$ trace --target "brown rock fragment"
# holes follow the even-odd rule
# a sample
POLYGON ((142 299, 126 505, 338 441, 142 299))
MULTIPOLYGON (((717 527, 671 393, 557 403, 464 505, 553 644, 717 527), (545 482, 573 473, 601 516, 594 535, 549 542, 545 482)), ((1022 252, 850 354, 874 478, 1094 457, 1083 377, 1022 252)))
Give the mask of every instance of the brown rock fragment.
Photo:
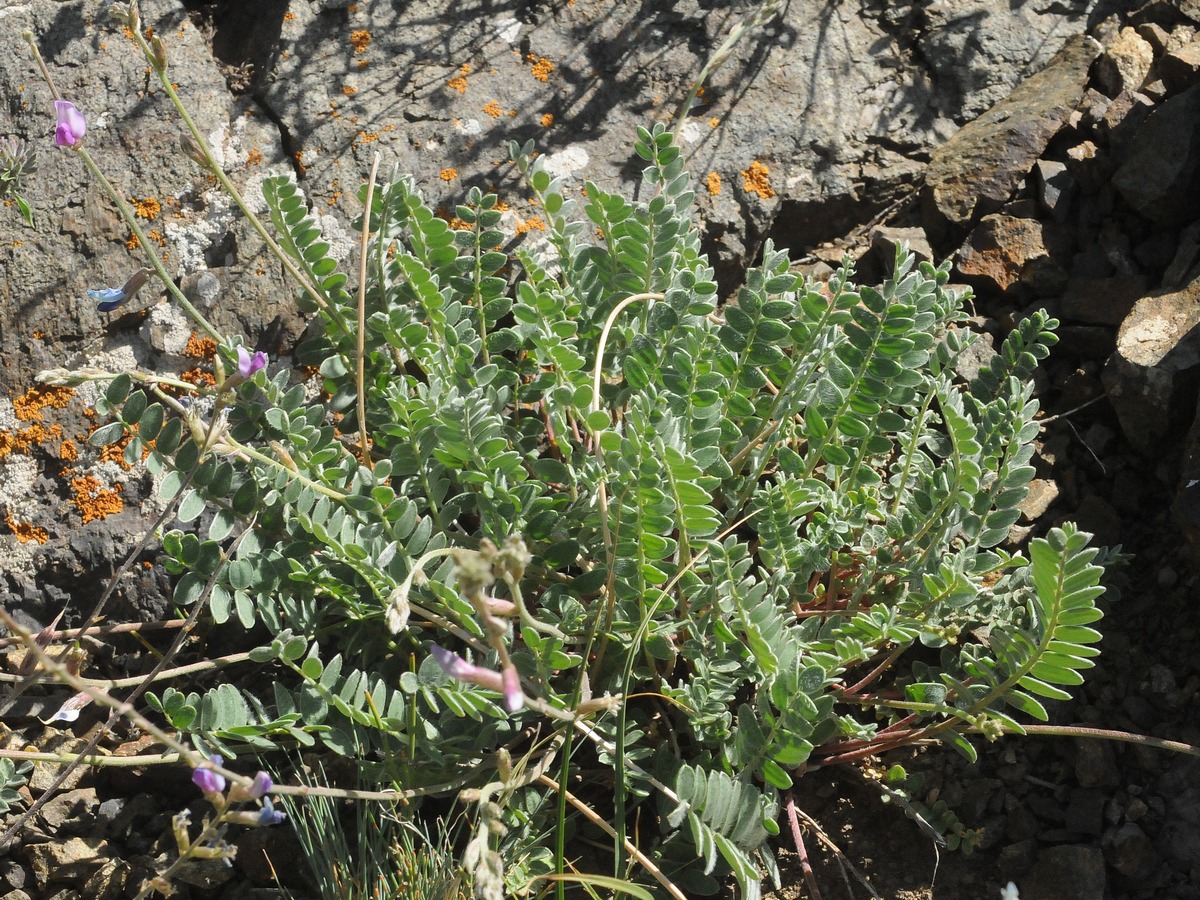
POLYGON ((927 171, 922 201, 928 224, 944 233, 965 228, 984 215, 998 210, 1021 184, 1050 141, 1071 115, 1083 94, 1090 65, 1101 49, 1097 41, 1082 36, 1067 43, 1044 70, 1030 77, 981 116, 966 125, 934 152, 927 171))

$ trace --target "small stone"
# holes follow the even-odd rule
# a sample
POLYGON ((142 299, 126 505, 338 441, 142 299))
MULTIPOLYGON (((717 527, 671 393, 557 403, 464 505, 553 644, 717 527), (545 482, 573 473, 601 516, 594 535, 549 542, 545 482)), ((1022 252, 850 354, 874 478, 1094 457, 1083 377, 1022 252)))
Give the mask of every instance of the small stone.
POLYGON ((984 217, 957 254, 956 263, 959 273, 967 280, 986 290, 1007 291, 1021 280, 1034 260, 1050 256, 1042 224, 1036 220, 996 214, 984 217))
POLYGON ((973 383, 982 371, 989 366, 992 360, 998 355, 994 347, 991 335, 986 333, 978 333, 975 341, 958 355, 956 365, 958 374, 969 383, 973 383))
POLYGON ((9 892, 0 897, 0 900, 32 900, 29 894, 23 890, 18 889, 9 892))
POLYGON ((1143 820, 1150 811, 1150 807, 1143 801, 1139 798, 1135 798, 1130 801, 1125 814, 1127 822, 1132 823, 1143 820))
POLYGON ((1164 75, 1170 88, 1176 92, 1180 92, 1196 84, 1200 79, 1200 42, 1193 42, 1165 54, 1160 64, 1160 68, 1164 75))
POLYGON ((1122 777, 1116 762, 1113 748, 1102 740, 1076 740, 1075 778, 1082 788, 1113 788, 1121 783, 1122 777))
POLYGON ((1142 684, 1143 690, 1151 694, 1163 695, 1173 693, 1177 688, 1177 682, 1174 672, 1165 665, 1156 663, 1147 670, 1142 684))
POLYGON ((1107 47, 1095 64, 1093 76, 1108 96, 1114 97, 1124 91, 1135 91, 1139 89, 1149 72, 1154 60, 1154 52, 1151 44, 1130 27, 1124 27, 1107 47))
POLYGON ((1095 847, 1079 845, 1064 845, 1045 848, 1040 852, 1036 862, 1020 883, 1021 900, 1097 900, 1105 895, 1106 881, 1104 860, 1101 851, 1095 847))
POLYGON ((1106 833, 1102 842, 1106 859, 1109 865, 1125 876, 1131 878, 1142 878, 1160 863, 1153 842, 1137 824, 1127 823, 1106 833))
POLYGON ((1039 203, 1058 223, 1066 220, 1070 210, 1070 205, 1076 189, 1076 184, 1065 163, 1048 160, 1040 160, 1034 165, 1039 203))
POLYGON ((1146 283, 1142 276, 1115 275, 1104 277, 1075 276, 1070 278, 1062 295, 1060 310, 1063 320, 1083 324, 1117 326, 1121 324, 1140 298, 1145 295, 1146 283))
POLYGON ((1161 446, 1162 440, 1177 430, 1181 432, 1195 411, 1195 400, 1187 396, 1185 373, 1200 365, 1200 301, 1200 281, 1194 281, 1182 290, 1156 293, 1138 300, 1119 328, 1116 348, 1103 373, 1104 384, 1125 435, 1133 448, 1153 456, 1161 446))
POLYGON ((1099 835, 1103 832, 1104 810, 1107 798, 1104 792, 1094 789, 1078 788, 1072 790, 1065 815, 1065 826, 1069 831, 1082 835, 1099 835))
POLYGON ((1031 523, 1041 518, 1060 493, 1058 485, 1052 479, 1033 479, 1029 484, 1029 490, 1025 498, 1018 506, 1021 512, 1021 520, 1027 523, 1031 523))
POLYGON ((884 266, 886 271, 890 272, 894 260, 897 246, 906 245, 919 262, 933 262, 935 256, 923 228, 917 227, 903 227, 878 226, 871 230, 871 248, 884 266))
POLYGON ((38 814, 38 819, 46 833, 53 835, 62 834, 84 834, 92 827, 95 817, 92 811, 97 806, 97 796, 95 788, 87 787, 63 792, 56 795, 42 807, 38 814))
POLYGON ((35 877, 40 885, 64 882, 73 882, 89 877, 101 864, 101 860, 109 854, 106 840, 92 837, 72 837, 68 839, 30 846, 26 852, 35 877))
POLYGON ((1172 568, 1168 566, 1160 569, 1157 575, 1157 582, 1160 587, 1169 589, 1175 586, 1178 582, 1178 573, 1172 568))

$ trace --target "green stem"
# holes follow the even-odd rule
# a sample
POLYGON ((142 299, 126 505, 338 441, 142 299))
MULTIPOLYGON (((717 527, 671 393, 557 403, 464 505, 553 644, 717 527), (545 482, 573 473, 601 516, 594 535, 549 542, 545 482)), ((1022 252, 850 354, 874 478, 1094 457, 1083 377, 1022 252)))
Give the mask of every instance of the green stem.
POLYGON ((160 66, 153 51, 141 33, 136 29, 131 29, 135 40, 148 62, 154 70, 163 88, 185 125, 207 163, 208 168, 241 211, 270 251, 278 260, 288 274, 338 326, 347 337, 352 337, 352 331, 339 310, 331 306, 324 297, 268 232, 260 219, 249 207, 236 187, 217 162, 203 135, 183 104, 166 74, 165 68, 160 66))

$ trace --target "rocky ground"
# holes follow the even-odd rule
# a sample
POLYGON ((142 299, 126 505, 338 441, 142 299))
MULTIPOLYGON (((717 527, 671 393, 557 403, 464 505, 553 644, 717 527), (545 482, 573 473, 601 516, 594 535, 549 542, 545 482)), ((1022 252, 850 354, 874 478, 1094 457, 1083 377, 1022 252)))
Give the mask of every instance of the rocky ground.
MULTIPOLYGON (((1200 533, 1200 220, 1200 5, 1191 0, 1120 2, 792 0, 766 27, 748 36, 707 86, 681 131, 698 190, 707 244, 727 289, 767 237, 790 249, 800 268, 819 277, 849 251, 866 281, 879 274, 900 239, 931 259, 953 258, 956 279, 976 290, 973 327, 1000 338, 1025 311, 1044 306, 1062 320, 1061 342, 1037 376, 1047 422, 1037 454, 1038 477, 1014 541, 1068 518, 1132 555, 1104 621, 1104 655, 1076 701, 1053 709, 1054 720, 1199 743, 1195 540, 1200 533)), ((264 0, 256 5, 146 0, 142 14, 167 41, 173 78, 238 181, 251 187, 269 172, 294 171, 333 235, 346 235, 356 187, 376 149, 448 209, 470 184, 496 189, 513 210, 509 227, 537 231, 539 221, 506 161, 505 141, 534 138, 559 171, 634 190, 633 126, 668 119, 707 57, 749 8, 722 3, 634 4, 617 0, 442 4, 336 0, 264 0)), ((27 193, 40 227, 31 231, 10 208, 0 219, 0 603, 38 629, 66 608, 64 626, 79 621, 156 512, 148 479, 114 447, 88 450, 95 394, 38 389, 33 373, 62 364, 150 365, 193 372, 209 351, 167 303, 107 322, 83 291, 122 282, 136 262, 123 226, 71 156, 50 148, 50 99, 27 54, 0 55, 0 131, 47 147, 27 193)), ((1200 763, 1188 757, 1108 742, 1033 737, 987 746, 974 766, 941 749, 904 764, 925 776, 925 801, 945 800, 983 839, 974 856, 940 853, 906 820, 859 785, 817 772, 805 779, 801 805, 882 897, 993 898, 1009 879, 1027 900, 1200 898, 1200 763)), ((8 2, 0 11, 0 45, 21 49, 20 31, 33 28, 62 91, 90 116, 89 146, 135 205, 189 293, 227 327, 285 354, 304 325, 254 236, 176 147, 177 132, 133 49, 96 0, 8 2)), ((0 899, 125 897, 175 810, 191 800, 186 779, 152 774, 91 777, 67 785, 0 867, 0 899)), ((71 747, 95 720, 84 716, 73 730, 40 727, 52 700, 29 700, 5 713, 7 746, 71 747)), ((110 623, 165 618, 169 583, 150 564, 122 583, 110 623)), ((192 897, 271 897, 264 855, 247 845, 225 883, 199 872, 192 897)), ((870 896, 810 832, 808 847, 825 898, 870 896)), ((116 674, 137 665, 139 644, 117 637, 96 642, 94 666, 116 674)), ((795 858, 786 856, 784 897, 807 897, 795 858)), ((296 853, 282 829, 246 838, 273 841, 272 860, 296 853)), ((49 786, 42 769, 24 790, 27 801, 49 786)))

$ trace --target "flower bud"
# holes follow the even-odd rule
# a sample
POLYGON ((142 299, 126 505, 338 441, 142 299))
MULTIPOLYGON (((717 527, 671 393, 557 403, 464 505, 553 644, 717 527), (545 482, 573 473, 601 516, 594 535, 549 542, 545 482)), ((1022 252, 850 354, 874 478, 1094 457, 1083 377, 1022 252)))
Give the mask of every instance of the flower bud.
POLYGON ((158 71, 164 71, 167 67, 168 61, 165 46, 161 39, 158 35, 154 35, 150 40, 150 46, 152 51, 154 64, 158 71))

